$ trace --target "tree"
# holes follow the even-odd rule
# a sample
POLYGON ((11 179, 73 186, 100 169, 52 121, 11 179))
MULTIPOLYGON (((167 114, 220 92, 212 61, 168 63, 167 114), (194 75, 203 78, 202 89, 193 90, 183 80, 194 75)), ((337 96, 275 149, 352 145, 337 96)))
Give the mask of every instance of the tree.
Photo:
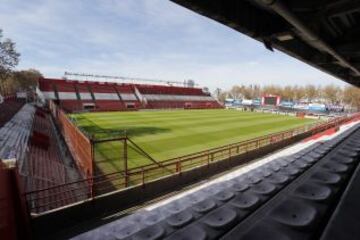
POLYGON ((305 93, 305 97, 306 97, 308 101, 312 102, 314 99, 318 97, 318 95, 317 88, 313 85, 309 84, 307 85, 306 85, 304 89, 305 93))
POLYGON ((343 101, 348 104, 357 109, 358 110, 360 110, 360 89, 356 87, 352 86, 348 86, 344 88, 343 95, 343 101))
POLYGON ((329 102, 333 104, 337 104, 335 103, 340 102, 339 96, 341 92, 341 89, 338 87, 332 84, 333 85, 328 85, 324 87, 322 93, 323 91, 323 97, 329 102))
POLYGON ((2 40, 3 36, 2 31, 2 29, 0 29, 0 92, 5 92, 7 91, 7 87, 5 81, 9 76, 13 68, 18 64, 20 55, 15 49, 15 43, 10 40, 11 39, 6 39, 2 40))
POLYGON ((226 101, 225 100, 226 95, 224 93, 220 88, 216 88, 213 94, 216 98, 218 101, 222 102, 226 101))
POLYGON ((244 86, 241 87, 237 85, 235 85, 230 89, 229 94, 230 94, 232 98, 237 99, 241 98, 243 94, 243 92, 242 87, 244 86))
POLYGON ((282 98, 286 100, 291 101, 294 99, 294 90, 292 86, 287 85, 287 86, 284 87, 282 91, 282 98))
POLYGON ((28 69, 30 70, 25 70, 17 71, 12 74, 12 79, 16 89, 20 89, 24 90, 35 89, 38 83, 38 79, 43 76, 42 75, 38 70, 34 69, 28 69))
POLYGON ((304 87, 301 86, 297 86, 297 85, 293 88, 294 100, 298 100, 296 101, 302 100, 305 96, 305 91, 304 87))
POLYGON ((267 85, 269 86, 264 86, 262 89, 262 93, 265 94, 278 95, 282 96, 282 87, 275 85, 267 85))

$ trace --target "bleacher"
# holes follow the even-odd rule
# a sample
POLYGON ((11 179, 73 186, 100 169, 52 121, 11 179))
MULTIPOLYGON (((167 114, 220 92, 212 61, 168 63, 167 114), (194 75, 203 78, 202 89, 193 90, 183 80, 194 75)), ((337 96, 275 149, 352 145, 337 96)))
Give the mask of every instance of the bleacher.
POLYGON ((360 212, 358 206, 360 171, 359 165, 360 147, 360 125, 357 124, 328 141, 315 143, 292 154, 275 158, 239 175, 228 177, 223 177, 223 181, 207 184, 194 190, 189 190, 188 194, 180 194, 164 201, 160 204, 156 203, 136 212, 77 236, 72 239, 195 239, 310 239, 359 239, 360 231, 356 223, 360 212))
POLYGON ((73 112, 85 110, 94 111, 109 111, 130 110, 142 108, 149 109, 180 108, 185 109, 221 108, 222 106, 208 93, 203 92, 201 88, 194 88, 167 86, 132 84, 122 84, 102 82, 80 81, 49 79, 42 78, 39 82, 39 87, 42 92, 45 99, 54 100, 65 110, 69 112, 73 112))
MULTIPOLYGON (((80 180, 81 177, 72 161, 66 161, 66 156, 62 153, 63 149, 61 149, 58 140, 57 134, 53 125, 50 114, 41 109, 36 109, 33 123, 31 136, 28 150, 24 159, 24 163, 20 171, 21 176, 23 177, 26 192, 45 189, 63 184, 80 180), (38 138, 43 138, 47 141, 42 141, 38 138)), ((36 202, 37 211, 41 212, 68 204, 69 202, 73 202, 79 199, 76 195, 80 193, 74 190, 75 185, 73 186, 66 186, 57 189, 44 192, 39 192, 37 198, 45 197, 40 201, 36 202), (64 194, 64 199, 57 199, 55 191, 62 191, 64 194), (53 193, 54 197, 47 197, 53 193)), ((35 207, 33 202, 30 202, 31 206, 35 207)))
MULTIPOLYGON (((6 160, 7 159, 16 159, 21 160, 24 153, 26 149, 31 130, 35 108, 30 104, 26 104, 0 129, 0 159, 6 160)), ((12 115, 13 111, 3 112, 1 114, 7 114, 12 115)), ((15 106, 19 106, 16 103, 15 106)))
POLYGON ((155 109, 172 108, 197 109, 221 108, 221 105, 208 93, 203 92, 201 88, 195 88, 175 87, 169 86, 147 85, 135 85, 141 94, 146 100, 147 104, 147 108, 155 109))

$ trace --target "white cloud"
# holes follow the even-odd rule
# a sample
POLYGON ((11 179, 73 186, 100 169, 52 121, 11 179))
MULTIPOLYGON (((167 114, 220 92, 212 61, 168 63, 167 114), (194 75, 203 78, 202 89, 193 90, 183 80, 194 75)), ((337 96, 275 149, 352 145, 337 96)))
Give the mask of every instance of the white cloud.
POLYGON ((18 0, 1 0, 6 2, 0 5, 0 22, 6 36, 17 42, 18 49, 23 54, 19 68, 38 67, 46 76, 61 77, 64 71, 86 72, 110 75, 114 74, 118 75, 175 80, 193 79, 204 86, 208 86, 212 89, 219 87, 226 89, 235 84, 265 83, 284 84, 330 83, 342 84, 338 80, 278 52, 273 53, 266 50, 260 43, 217 23, 168 1, 160 0, 114 0, 89 2, 84 0, 73 1, 39 0, 26 1, 18 0))

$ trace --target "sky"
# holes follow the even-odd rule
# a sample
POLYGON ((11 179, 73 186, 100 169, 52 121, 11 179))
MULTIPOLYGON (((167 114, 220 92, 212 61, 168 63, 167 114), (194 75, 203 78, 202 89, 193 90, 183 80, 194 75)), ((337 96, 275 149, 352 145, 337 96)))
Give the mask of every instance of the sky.
POLYGON ((0 26, 5 37, 10 38, 16 43, 16 48, 21 54, 21 59, 17 69, 35 68, 41 71, 45 77, 63 77, 64 71, 107 75, 126 76, 177 81, 192 79, 201 86, 207 86, 212 90, 219 88, 226 90, 237 84, 258 84, 262 85, 273 84, 283 85, 290 84, 335 84, 341 86, 346 85, 343 82, 278 51, 272 52, 266 49, 263 44, 210 19, 200 15, 167 0, 10 0, 0 0, 0 26))

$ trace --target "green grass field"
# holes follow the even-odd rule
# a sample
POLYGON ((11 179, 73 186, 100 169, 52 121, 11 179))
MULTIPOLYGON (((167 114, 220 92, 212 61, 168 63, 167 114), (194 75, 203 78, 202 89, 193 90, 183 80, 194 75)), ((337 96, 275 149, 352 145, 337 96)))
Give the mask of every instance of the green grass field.
MULTIPOLYGON (((302 119, 294 117, 260 113, 244 112, 233 110, 184 110, 160 111, 116 112, 86 113, 71 115, 82 129, 91 134, 102 132, 106 133, 96 134, 103 137, 109 135, 113 136, 120 131, 126 130, 131 139, 155 159, 160 161, 236 142, 300 126, 306 124, 310 123, 314 120, 302 119)), ((96 145, 96 159, 98 170, 104 173, 112 172, 121 170, 123 166, 122 158, 123 154, 120 142, 110 142, 96 145)), ((150 161, 135 151, 130 149, 128 154, 129 156, 129 168, 151 163, 150 161)))

